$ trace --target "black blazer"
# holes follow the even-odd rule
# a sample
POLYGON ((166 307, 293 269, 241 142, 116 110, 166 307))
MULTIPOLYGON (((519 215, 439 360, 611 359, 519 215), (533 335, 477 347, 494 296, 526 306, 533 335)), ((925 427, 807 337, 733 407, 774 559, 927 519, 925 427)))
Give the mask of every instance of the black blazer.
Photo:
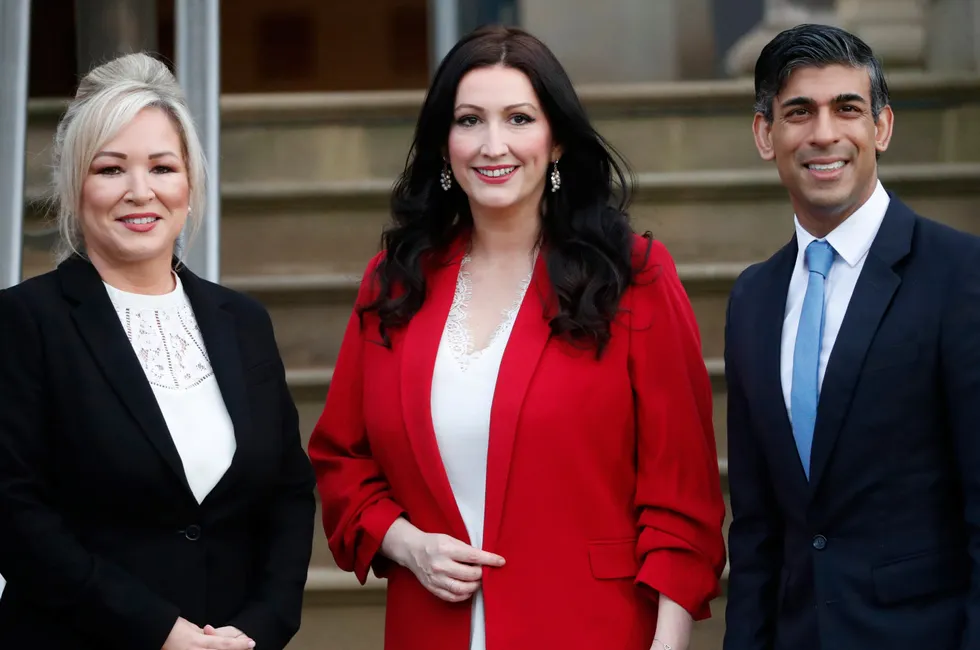
POLYGON ((190 491, 177 452, 149 384, 93 265, 74 257, 53 271, 0 293, 0 573, 9 581, 0 601, 0 648, 159 650, 179 615, 199 625, 234 625, 253 638, 261 650, 282 649, 299 627, 303 592, 311 553, 315 506, 313 473, 300 441, 297 413, 289 394, 270 319, 259 303, 182 270, 178 273, 198 321, 214 372, 234 426, 237 448, 229 470, 200 506, 190 491))
POLYGON ((726 374, 728 382, 729 469, 733 517, 730 533, 730 573, 725 650, 889 650, 899 648, 980 649, 980 240, 918 216, 894 196, 865 262, 828 363, 819 402, 813 442, 810 481, 806 480, 795 444, 780 382, 780 342, 788 286, 797 255, 795 239, 770 259, 747 270, 736 283, 730 300, 726 332, 726 374))

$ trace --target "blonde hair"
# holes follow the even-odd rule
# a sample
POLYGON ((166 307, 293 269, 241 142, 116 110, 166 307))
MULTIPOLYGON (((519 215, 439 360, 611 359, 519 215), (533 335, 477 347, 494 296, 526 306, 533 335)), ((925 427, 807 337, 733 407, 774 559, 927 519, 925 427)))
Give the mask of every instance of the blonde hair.
POLYGON ((78 217, 83 185, 94 156, 144 109, 154 107, 163 110, 172 120, 181 138, 190 191, 187 239, 191 239, 198 229, 206 207, 206 162, 190 111, 178 82, 165 64, 145 54, 137 53, 121 56, 95 68, 82 79, 76 94, 58 125, 54 142, 54 158, 53 197, 57 210, 56 218, 59 235, 56 257, 58 263, 74 255, 83 255, 84 242, 78 217))

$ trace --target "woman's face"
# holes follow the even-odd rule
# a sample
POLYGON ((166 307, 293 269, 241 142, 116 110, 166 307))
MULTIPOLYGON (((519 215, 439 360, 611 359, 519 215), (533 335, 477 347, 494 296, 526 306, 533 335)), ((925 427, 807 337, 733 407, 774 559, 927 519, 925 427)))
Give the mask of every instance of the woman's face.
POLYGON ((536 214, 546 183, 550 163, 558 158, 559 152, 552 139, 551 128, 529 79, 522 71, 499 65, 471 70, 461 79, 455 99, 454 118, 448 141, 448 155, 454 178, 468 197, 474 213, 493 211, 509 211, 526 207, 536 214))
POLYGON ((83 184, 81 196, 80 223, 88 257, 114 266, 166 259, 168 264, 176 241, 186 221, 189 208, 190 190, 181 137, 171 118, 160 108, 147 108, 142 111, 94 156, 83 184))

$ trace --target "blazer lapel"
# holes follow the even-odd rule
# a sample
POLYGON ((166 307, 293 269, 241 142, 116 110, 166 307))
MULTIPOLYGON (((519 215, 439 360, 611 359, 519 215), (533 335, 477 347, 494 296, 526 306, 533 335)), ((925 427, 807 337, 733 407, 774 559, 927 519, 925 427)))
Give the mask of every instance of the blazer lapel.
POLYGON ((229 469, 209 493, 205 500, 215 498, 230 485, 235 485, 235 476, 244 471, 241 463, 237 462, 242 456, 242 447, 248 445, 252 430, 248 407, 244 368, 241 359, 236 321, 234 315, 226 310, 206 284, 188 269, 184 268, 179 273, 186 294, 191 305, 222 397, 232 422, 236 441, 236 450, 229 469))
POLYGON ((831 354, 822 385, 815 426, 811 462, 811 494, 815 494, 831 455, 849 407, 869 347, 901 281, 901 277, 893 270, 894 265, 910 252, 915 219, 914 214, 895 197, 891 197, 891 202, 860 274, 831 354))
POLYGON ((519 311, 501 361, 491 412, 487 472, 483 548, 492 551, 495 547, 503 512, 503 507, 520 414, 528 388, 550 336, 550 327, 543 308, 550 299, 551 291, 543 252, 538 256, 533 273, 533 280, 519 311))
POLYGON ((764 285, 760 296, 761 306, 758 319, 757 340, 761 369, 759 384, 768 424, 766 428, 770 431, 779 456, 788 460, 787 468, 791 475, 791 486, 800 492, 801 497, 805 500, 807 479, 796 445, 789 414, 786 408, 781 379, 781 346, 787 296, 798 252, 795 238, 777 253, 771 261, 768 280, 764 285))
POLYGON ((446 473, 436 439, 431 416, 431 387, 437 352, 454 295, 462 257, 461 250, 450 256, 448 263, 436 267, 427 281, 427 294, 421 308, 409 322, 402 345, 401 380, 401 400, 407 435, 424 480, 446 520, 451 534, 462 541, 469 539, 446 473))
POLYGON ((136 355, 128 341, 127 336, 96 269, 88 262, 79 258, 71 258, 60 265, 58 270, 63 292, 77 304, 71 313, 79 332, 112 388, 174 474, 189 496, 193 497, 178 453, 150 385, 136 355))

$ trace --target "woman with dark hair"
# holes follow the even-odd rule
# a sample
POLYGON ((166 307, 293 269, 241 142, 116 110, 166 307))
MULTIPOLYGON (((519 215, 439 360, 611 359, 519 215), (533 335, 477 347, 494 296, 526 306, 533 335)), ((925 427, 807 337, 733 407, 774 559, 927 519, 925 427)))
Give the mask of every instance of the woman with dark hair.
POLYGON ((687 647, 693 620, 707 617, 726 558, 721 531, 724 514, 711 419, 711 391, 692 309, 664 246, 632 232, 626 214, 628 177, 591 126, 564 69, 541 42, 519 29, 494 27, 473 32, 454 47, 441 64, 422 108, 409 161, 393 192, 393 225, 382 236, 383 251, 369 265, 346 333, 326 404, 309 446, 323 502, 324 526, 337 564, 364 582, 370 570, 387 579, 386 649, 466 650, 536 648, 640 650, 687 647))

